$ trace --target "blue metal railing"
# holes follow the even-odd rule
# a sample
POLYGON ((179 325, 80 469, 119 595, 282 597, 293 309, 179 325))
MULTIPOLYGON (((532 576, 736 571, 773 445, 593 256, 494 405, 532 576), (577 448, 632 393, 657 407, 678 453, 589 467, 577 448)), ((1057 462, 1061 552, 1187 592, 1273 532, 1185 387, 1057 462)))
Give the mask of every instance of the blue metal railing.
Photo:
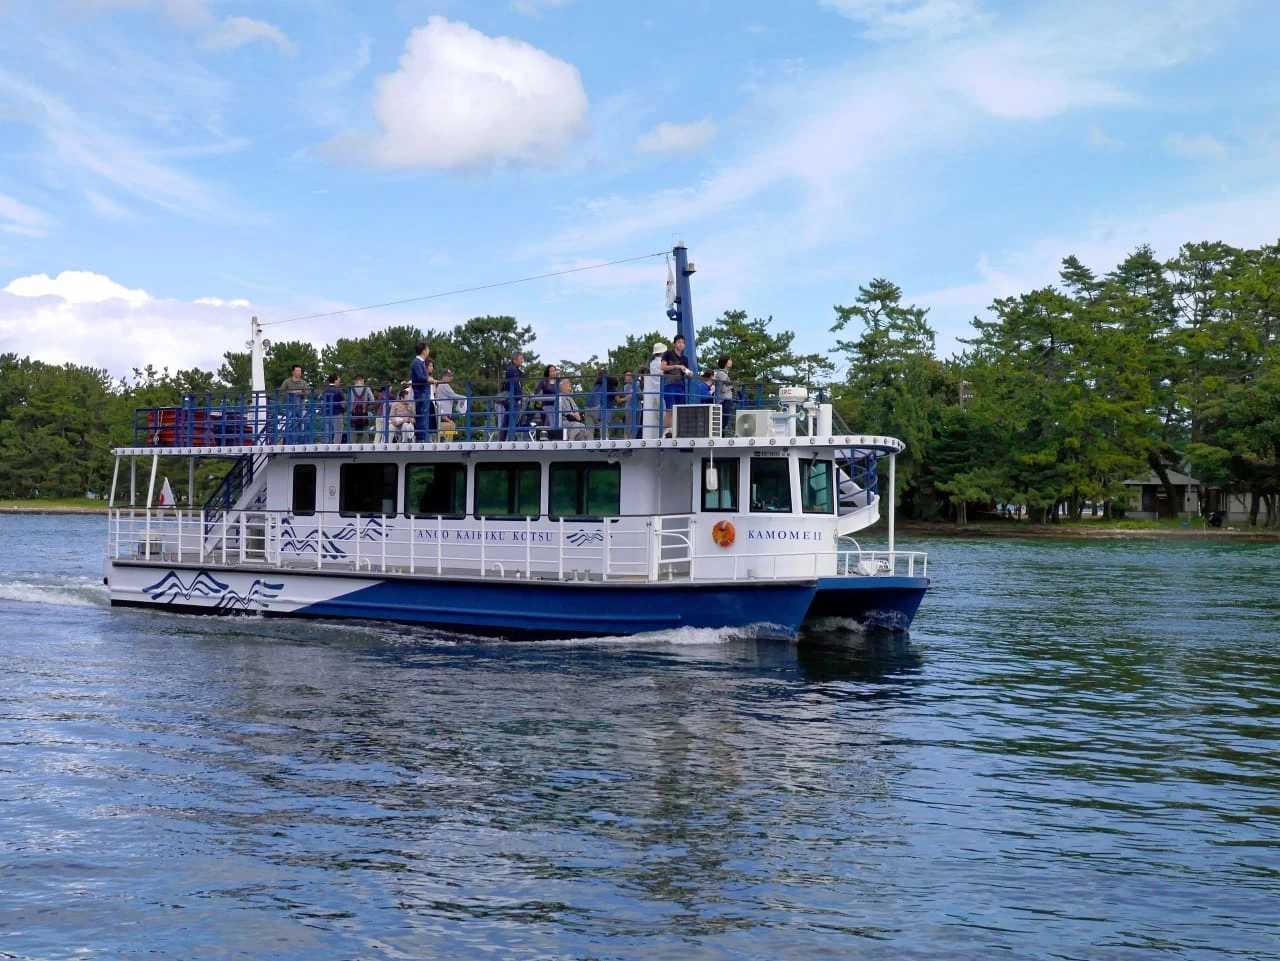
MULTIPOLYGON (((639 436, 648 416, 666 417, 669 398, 660 388, 645 390, 645 381, 659 378, 638 377, 629 385, 614 377, 604 389, 598 384, 589 390, 561 392, 559 385, 568 379, 555 379, 552 393, 538 393, 512 383, 500 392, 477 391, 471 382, 453 386, 457 399, 418 400, 399 396, 397 384, 371 388, 375 396, 364 415, 353 415, 353 396, 349 387, 298 394, 282 392, 185 395, 179 407, 137 408, 133 426, 136 447, 193 447, 414 441, 435 439, 481 441, 527 439, 532 436, 567 437, 585 432, 596 438, 620 439, 639 436)), ((726 402, 726 412, 774 407, 776 387, 749 383, 738 388, 733 402, 726 402)), ((690 382, 680 397, 680 403, 714 402, 690 382)), ((733 433, 732 417, 726 415, 725 434, 733 433)))

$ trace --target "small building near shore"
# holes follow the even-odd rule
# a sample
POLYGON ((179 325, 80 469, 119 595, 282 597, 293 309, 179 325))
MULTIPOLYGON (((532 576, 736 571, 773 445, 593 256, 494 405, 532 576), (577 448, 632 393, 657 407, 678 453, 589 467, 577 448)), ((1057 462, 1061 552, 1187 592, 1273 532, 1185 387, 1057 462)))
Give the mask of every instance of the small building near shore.
POLYGON ((1127 490, 1125 513, 1127 517, 1143 520, 1158 520, 1198 514, 1200 507, 1200 483, 1197 479, 1175 471, 1168 471, 1167 475, 1173 488, 1174 496, 1170 499, 1168 490, 1154 472, 1145 478, 1125 480, 1124 484, 1127 490))

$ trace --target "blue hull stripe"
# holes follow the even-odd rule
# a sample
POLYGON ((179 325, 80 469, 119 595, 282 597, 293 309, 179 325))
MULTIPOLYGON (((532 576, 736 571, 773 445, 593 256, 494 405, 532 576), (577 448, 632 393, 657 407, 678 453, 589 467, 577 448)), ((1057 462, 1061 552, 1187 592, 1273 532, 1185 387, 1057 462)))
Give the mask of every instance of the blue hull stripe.
POLYGON ((740 586, 696 585, 686 589, 659 588, 639 589, 635 586, 581 585, 560 582, 531 584, 422 581, 386 581, 296 610, 298 615, 386 620, 548 637, 630 634, 679 628, 741 628, 768 624, 762 633, 794 637, 813 599, 814 582, 740 586))

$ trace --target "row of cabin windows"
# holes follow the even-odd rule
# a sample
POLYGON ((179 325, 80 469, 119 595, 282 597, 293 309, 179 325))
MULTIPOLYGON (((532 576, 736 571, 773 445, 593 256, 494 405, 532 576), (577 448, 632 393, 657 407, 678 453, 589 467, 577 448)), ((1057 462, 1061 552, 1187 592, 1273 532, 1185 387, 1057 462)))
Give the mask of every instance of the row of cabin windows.
MULTIPOLYGON (((549 467, 549 517, 591 518, 620 515, 620 464, 553 463, 549 467)), ((479 464, 475 466, 474 514, 478 517, 538 517, 541 513, 541 466, 534 464, 479 464)), ((402 503, 405 516, 465 516, 467 512, 467 469, 465 464, 405 464, 402 503)), ((391 463, 360 463, 340 465, 339 513, 396 515, 399 478, 398 465, 391 463)), ((317 468, 315 464, 297 464, 293 470, 292 510, 295 515, 313 515, 316 510, 317 468)))
MULTIPOLYGON (((571 462, 548 466, 549 516, 583 518, 620 515, 620 465, 571 462)), ((538 517, 541 513, 541 468, 535 464, 497 464, 475 465, 474 514, 478 517, 538 517)), ((467 512, 467 467, 462 464, 405 464, 402 502, 405 516, 465 516, 467 512)), ((390 463, 363 463, 340 465, 339 511, 343 514, 397 514, 398 465, 390 463)), ((749 462, 749 508, 751 512, 790 513, 793 505, 788 458, 752 458, 749 462)), ((716 462, 703 459, 701 505, 703 512, 739 512, 740 461, 733 458, 716 462)), ((835 509, 835 479, 833 463, 822 460, 800 461, 800 507, 803 513, 833 513, 835 509)), ((312 515, 316 511, 317 469, 313 463, 294 466, 292 505, 296 515, 312 515)))
MULTIPOLYGON (((784 458, 750 458, 749 511, 768 513, 789 513, 793 510, 789 460, 784 458)), ((739 491, 740 463, 737 459, 714 461, 703 459, 701 509, 705 512, 739 512, 739 491)), ((815 460, 807 461, 801 460, 800 465, 801 510, 805 513, 833 513, 835 509, 834 470, 832 461, 815 460)))

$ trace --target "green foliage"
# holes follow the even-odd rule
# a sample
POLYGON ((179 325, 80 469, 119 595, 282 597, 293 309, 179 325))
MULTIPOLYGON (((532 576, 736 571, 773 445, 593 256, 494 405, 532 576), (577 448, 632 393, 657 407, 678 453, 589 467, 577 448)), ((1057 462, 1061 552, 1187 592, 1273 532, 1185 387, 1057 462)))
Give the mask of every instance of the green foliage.
MULTIPOLYGON (((1280 527, 1280 244, 1246 250, 1212 241, 1185 245, 1166 263, 1142 246, 1102 276, 1073 256, 1063 260, 1058 284, 995 301, 984 318, 975 318, 965 354, 943 363, 935 355, 935 335, 924 308, 903 303, 902 290, 884 278, 873 279, 849 306, 836 306, 832 355, 796 353, 793 331, 776 329, 774 320, 731 309, 697 332, 700 364, 706 370, 724 353, 734 358, 734 382, 797 383, 826 388, 851 432, 897 436, 908 444, 898 463, 896 501, 909 517, 967 519, 971 512, 1009 504, 1025 506, 1034 518, 1080 517, 1085 503, 1111 504, 1123 497, 1125 479, 1179 470, 1231 492, 1245 492, 1280 527), (834 357, 844 361, 844 374, 836 383, 834 357)), ((114 384, 103 371, 0 354, 0 498, 72 497, 105 492, 110 480, 110 448, 132 442, 136 410, 176 405, 183 395, 250 389, 249 355, 228 350, 218 371, 138 369, 114 384)), ((276 389, 297 362, 314 386, 336 371, 348 382, 359 372, 373 385, 406 379, 417 342, 429 343, 438 374, 448 367, 479 391, 497 389, 513 352, 523 350, 528 372, 541 372, 532 329, 508 316, 484 316, 443 332, 398 325, 319 348, 301 339, 273 342, 264 360, 268 389, 276 389)), ((670 343, 669 333, 631 334, 603 357, 565 358, 561 372, 589 386, 599 372, 647 371, 654 342, 670 343)), ((200 489, 211 488, 224 468, 204 464, 197 473, 200 489)))
POLYGON ((795 335, 793 331, 771 332, 772 318, 751 318, 742 310, 727 311, 710 326, 697 330, 699 365, 704 371, 716 367, 721 356, 727 355, 733 359, 733 373, 735 381, 766 384, 816 384, 829 378, 834 372, 834 365, 826 357, 816 354, 797 355, 792 349, 795 335))

